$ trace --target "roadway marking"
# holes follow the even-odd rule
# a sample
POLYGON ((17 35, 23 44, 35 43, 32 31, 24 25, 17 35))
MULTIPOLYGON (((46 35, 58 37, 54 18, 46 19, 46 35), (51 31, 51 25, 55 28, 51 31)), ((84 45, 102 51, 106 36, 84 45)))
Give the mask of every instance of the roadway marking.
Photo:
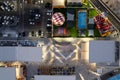
POLYGON ((83 80, 85 80, 85 79, 81 73, 79 73, 80 78, 83 80))

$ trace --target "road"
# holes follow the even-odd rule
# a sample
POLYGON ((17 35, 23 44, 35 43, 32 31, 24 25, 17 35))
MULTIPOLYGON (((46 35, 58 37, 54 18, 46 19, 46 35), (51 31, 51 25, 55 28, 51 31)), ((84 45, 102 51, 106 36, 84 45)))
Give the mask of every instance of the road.
POLYGON ((120 30, 120 20, 117 16, 105 3, 100 0, 89 0, 93 5, 94 6, 100 10, 100 11, 105 12, 106 12, 108 17, 115 27, 117 27, 118 30, 120 30))

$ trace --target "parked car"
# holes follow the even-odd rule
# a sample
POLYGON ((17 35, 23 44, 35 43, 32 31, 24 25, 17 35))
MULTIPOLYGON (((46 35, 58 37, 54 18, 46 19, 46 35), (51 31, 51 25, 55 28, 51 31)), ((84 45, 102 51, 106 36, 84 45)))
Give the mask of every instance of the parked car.
POLYGON ((52 16, 52 12, 48 12, 47 10, 46 15, 48 16, 52 16))
POLYGON ((8 1, 4 1, 0 6, 1 10, 4 11, 11 12, 9 11, 14 11, 15 9, 14 4, 13 4, 8 1))
POLYGON ((39 9, 33 9, 29 11, 29 24, 32 25, 36 25, 40 23, 41 17, 41 13, 39 9))
POLYGON ((36 32, 36 37, 43 37, 43 31, 39 30, 37 31, 36 32))
POLYGON ((34 31, 31 32, 32 37, 36 36, 35 35, 34 31))
POLYGON ((14 26, 18 25, 19 21, 19 18, 16 16, 1 16, 0 19, 0 25, 5 26, 14 26))
POLYGON ((45 4, 45 8, 48 9, 52 9, 52 4, 48 2, 45 4))
POLYGON ((52 27, 47 27, 47 31, 51 33, 52 31, 52 27))
POLYGON ((21 38, 22 37, 22 33, 20 31, 18 34, 18 38, 21 38))
POLYGON ((94 37, 94 30, 90 29, 89 31, 88 29, 88 36, 93 37, 94 37))
POLYGON ((32 33, 30 31, 29 33, 29 37, 32 37, 32 33))
POLYGON ((41 35, 42 33, 42 31, 40 30, 38 30, 38 35, 41 35))
POLYGON ((37 30, 35 33, 35 37, 39 37, 39 34, 37 30))
POLYGON ((28 32, 24 31, 26 32, 22 32, 22 37, 28 37, 28 32))
POLYGON ((85 35, 86 37, 86 30, 79 30, 79 35, 84 37, 85 35))
POLYGON ((3 34, 3 37, 8 37, 8 34, 3 34))

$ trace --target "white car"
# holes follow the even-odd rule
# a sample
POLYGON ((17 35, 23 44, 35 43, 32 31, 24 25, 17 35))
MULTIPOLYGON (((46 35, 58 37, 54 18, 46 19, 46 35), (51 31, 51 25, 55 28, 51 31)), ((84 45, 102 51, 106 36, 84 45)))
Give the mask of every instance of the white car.
POLYGON ((3 37, 8 37, 8 34, 3 34, 3 37))
POLYGON ((40 19, 41 15, 40 14, 36 14, 35 17, 35 19, 40 19))
POLYGON ((28 35, 30 37, 32 37, 32 33, 30 31, 28 35))
POLYGON ((6 17, 8 16, 4 16, 4 19, 8 18, 6 17))
POLYGON ((88 36, 92 36, 93 38, 94 34, 94 30, 88 30, 89 32, 88 31, 88 36))
POLYGON ((41 33, 41 37, 45 36, 44 35, 43 30, 41 33))
POLYGON ((42 16, 39 14, 34 15, 37 17, 38 17, 42 16))
POLYGON ((51 12, 47 12, 46 15, 51 16, 53 14, 51 12))
POLYGON ((35 25, 35 23, 33 22, 28 23, 31 25, 35 25))
POLYGON ((47 24, 47 27, 51 27, 53 25, 51 24, 47 24))
POLYGON ((35 37, 39 37, 38 31, 35 32, 35 37))
POLYGON ((53 20, 49 18, 46 20, 51 21, 53 20))
POLYGON ((1 4, 0 8, 4 11, 5 9, 1 4))

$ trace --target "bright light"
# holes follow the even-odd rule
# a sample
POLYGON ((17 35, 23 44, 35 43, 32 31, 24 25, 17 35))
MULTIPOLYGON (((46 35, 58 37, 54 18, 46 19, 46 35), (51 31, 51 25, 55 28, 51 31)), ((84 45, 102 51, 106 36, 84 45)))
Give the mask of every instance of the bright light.
POLYGON ((40 1, 37 2, 40 3, 40 1))
POLYGON ((43 3, 43 0, 41 0, 41 3, 43 3))

